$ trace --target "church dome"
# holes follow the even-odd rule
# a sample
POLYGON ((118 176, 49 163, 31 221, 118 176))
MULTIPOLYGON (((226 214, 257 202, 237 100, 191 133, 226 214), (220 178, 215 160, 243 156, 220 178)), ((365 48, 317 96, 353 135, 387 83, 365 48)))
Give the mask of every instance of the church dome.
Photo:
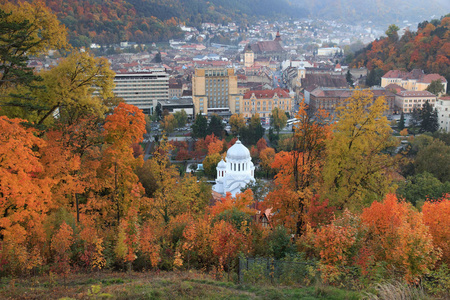
POLYGON ((224 160, 223 159, 218 163, 217 168, 220 169, 226 169, 226 164, 224 160))
POLYGON ((247 147, 246 147, 242 144, 240 140, 237 140, 235 144, 227 150, 227 159, 236 160, 244 160, 251 159, 250 152, 247 147))

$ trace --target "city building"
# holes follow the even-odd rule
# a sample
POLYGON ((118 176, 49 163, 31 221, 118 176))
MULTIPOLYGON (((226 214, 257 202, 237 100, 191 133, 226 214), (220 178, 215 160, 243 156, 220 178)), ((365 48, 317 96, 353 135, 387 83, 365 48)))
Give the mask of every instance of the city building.
POLYGON ((280 62, 286 60, 288 57, 288 53, 281 44, 281 37, 278 31, 275 38, 273 41, 259 41, 255 43, 248 45, 242 54, 244 58, 248 55, 251 55, 251 60, 262 60, 266 59, 280 62))
POLYGON ((195 73, 192 77, 192 93, 195 111, 195 113, 209 114, 219 112, 224 116, 230 115, 236 113, 241 113, 241 106, 242 96, 238 90, 237 77, 234 72, 234 69, 228 68, 203 68, 199 69, 195 69, 195 73))
POLYGON ((437 100, 436 103, 435 107, 437 111, 439 128, 447 132, 450 132, 450 96, 445 96, 447 97, 442 97, 437 100))
POLYGON ((152 114, 154 107, 156 107, 158 101, 165 101, 169 100, 169 75, 166 73, 164 68, 155 68, 145 72, 117 73, 114 80, 115 86, 114 92, 116 97, 123 98, 126 103, 134 105, 140 109, 143 110, 144 114, 152 114))
POLYGON ((258 113, 261 118, 267 118, 271 116, 272 109, 276 107, 286 112, 291 113, 293 109, 294 105, 294 95, 289 94, 289 90, 280 88, 277 88, 272 90, 252 90, 245 93, 243 97, 242 104, 242 113, 245 118, 251 118, 254 114, 258 113))
POLYGON ((433 94, 427 91, 414 91, 404 90, 396 93, 395 98, 396 105, 399 109, 405 113, 411 113, 415 109, 421 109, 427 101, 434 107, 436 100, 436 95, 433 94))
POLYGON ((415 69, 410 72, 406 72, 398 70, 392 70, 387 72, 381 79, 381 87, 385 87, 390 84, 396 84, 407 90, 412 91, 425 91, 432 81, 440 80, 444 87, 444 91, 441 95, 447 91, 447 80, 442 76, 438 74, 425 74, 423 70, 415 69))
POLYGON ((216 183, 213 187, 213 191, 214 191, 224 196, 229 192, 233 197, 238 193, 240 193, 242 188, 246 186, 250 181, 255 181, 254 174, 254 170, 255 168, 251 160, 250 150, 242 144, 240 140, 237 140, 235 144, 227 150, 226 161, 222 159, 218 164, 216 168, 217 172, 217 176, 216 183))
MULTIPOLYGON (((321 109, 327 111, 331 115, 335 115, 337 106, 338 107, 344 104, 345 99, 349 98, 353 95, 354 89, 347 89, 325 88, 317 88, 309 93, 309 102, 310 108, 314 110, 321 109)), ((392 92, 387 91, 383 88, 372 88, 368 90, 373 94, 374 100, 381 96, 385 97, 386 103, 388 106, 388 110, 384 114, 391 115, 398 112, 398 109, 395 104, 395 96, 392 92)))
POLYGON ((169 100, 165 101, 158 101, 158 102, 161 106, 162 111, 166 110, 170 113, 175 113, 178 111, 184 110, 187 113, 188 117, 192 118, 195 117, 194 114, 194 107, 192 97, 188 96, 183 96, 185 97, 177 98, 173 98, 169 100))

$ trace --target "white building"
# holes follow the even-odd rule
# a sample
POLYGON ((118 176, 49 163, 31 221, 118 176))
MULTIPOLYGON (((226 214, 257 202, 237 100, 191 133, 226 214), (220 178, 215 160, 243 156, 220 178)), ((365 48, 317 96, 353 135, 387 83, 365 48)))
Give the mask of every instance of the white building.
POLYGON ((164 68, 155 68, 153 69, 140 72, 118 73, 117 72, 114 80, 115 86, 114 92, 116 97, 122 97, 126 103, 134 105, 143 110, 144 114, 152 114, 154 107, 156 107, 158 101, 169 101, 169 75, 164 68))
POLYGON ((241 192, 241 188, 245 187, 249 182, 254 181, 254 170, 255 168, 251 160, 250 151, 242 144, 240 140, 237 140, 235 144, 227 150, 226 162, 222 159, 216 168, 217 174, 216 184, 213 186, 213 190, 225 196, 228 191, 234 197, 236 194, 241 192))
POLYGON ((439 128, 447 132, 450 132, 450 97, 448 96, 446 97, 442 97, 437 100, 435 108, 436 108, 438 116, 438 120, 439 128))

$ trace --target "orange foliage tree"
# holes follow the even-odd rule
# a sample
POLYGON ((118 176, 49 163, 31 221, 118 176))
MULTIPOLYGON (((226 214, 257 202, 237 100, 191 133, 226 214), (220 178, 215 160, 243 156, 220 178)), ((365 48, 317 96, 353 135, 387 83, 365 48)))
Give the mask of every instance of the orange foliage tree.
POLYGON ((45 177, 38 176, 43 172, 43 167, 39 159, 39 155, 35 148, 45 147, 45 142, 33 134, 33 130, 24 128, 20 124, 24 120, 12 119, 2 116, 0 122, 0 233, 3 237, 1 244, 2 257, 6 260, 6 269, 13 273, 22 273, 42 264, 45 244, 45 235, 43 226, 49 207, 53 207, 51 189, 53 181, 45 177))
POLYGON ((424 223, 429 227, 433 240, 434 245, 442 250, 442 260, 445 264, 450 265, 450 201, 447 197, 435 202, 426 201, 422 207, 423 219, 424 223))
POLYGON ((290 151, 287 152, 283 151, 276 155, 271 167, 279 172, 275 177, 275 190, 268 194, 268 205, 278 212, 274 217, 274 222, 282 224, 297 234, 301 234, 304 227, 304 215, 308 206, 308 202, 312 197, 320 184, 321 172, 324 160, 324 155, 325 141, 330 137, 330 127, 327 113, 320 110, 315 113, 314 118, 306 113, 306 105, 303 100, 295 117, 299 120, 294 127, 295 131, 290 146, 290 151))
POLYGON ((365 208, 361 216, 361 220, 367 228, 367 237, 366 244, 372 250, 374 262, 384 262, 388 271, 394 273, 398 273, 408 281, 414 281, 424 274, 426 274, 436 261, 438 256, 434 251, 433 242, 429 229, 425 224, 422 218, 422 214, 416 211, 409 203, 398 201, 395 195, 389 193, 385 198, 383 202, 374 201, 369 208, 365 208))

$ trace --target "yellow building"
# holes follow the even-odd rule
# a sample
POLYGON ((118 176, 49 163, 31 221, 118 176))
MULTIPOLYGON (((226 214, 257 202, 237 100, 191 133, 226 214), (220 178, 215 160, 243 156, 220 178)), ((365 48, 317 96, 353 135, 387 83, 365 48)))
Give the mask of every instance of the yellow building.
POLYGON ((234 69, 228 68, 204 68, 200 69, 196 69, 192 79, 192 93, 195 111, 195 113, 199 113, 208 114, 208 112, 221 111, 229 110, 231 114, 241 113, 242 94, 239 93, 237 82, 237 77, 234 73, 234 69))
POLYGON ((294 97, 290 95, 289 90, 278 88, 273 90, 265 90, 249 91, 244 94, 243 98, 242 113, 245 118, 249 118, 258 113, 260 117, 265 118, 270 117, 272 109, 276 107, 286 112, 292 113, 294 102, 294 97))
POLYGON ((444 86, 444 93, 440 93, 444 95, 447 88, 447 80, 442 76, 438 74, 424 74, 423 70, 415 69, 410 72, 406 72, 398 70, 392 70, 386 73, 381 79, 381 87, 385 87, 390 84, 396 84, 409 91, 425 91, 432 81, 441 80, 441 82, 444 86))

